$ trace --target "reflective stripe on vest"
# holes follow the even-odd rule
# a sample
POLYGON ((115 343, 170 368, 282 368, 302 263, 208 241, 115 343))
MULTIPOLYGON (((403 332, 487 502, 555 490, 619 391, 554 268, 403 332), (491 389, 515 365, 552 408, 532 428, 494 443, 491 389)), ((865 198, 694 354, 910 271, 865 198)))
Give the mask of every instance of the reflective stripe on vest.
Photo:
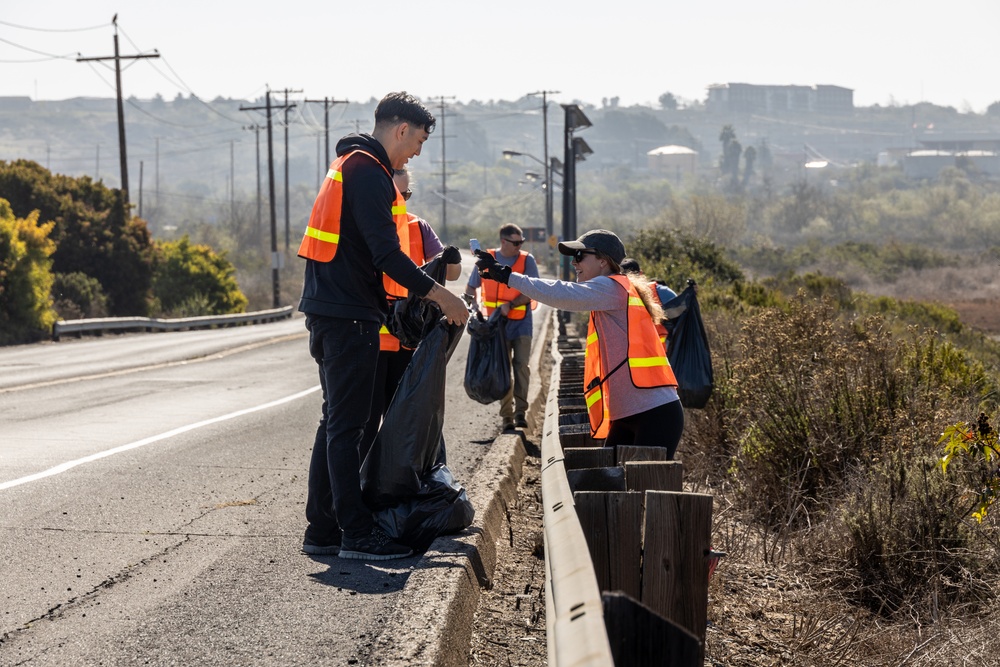
MULTIPOLYGON (((488 317, 496 309, 520 296, 520 292, 497 281, 484 279, 482 282, 483 296, 482 304, 488 317)), ((526 317, 528 304, 523 304, 519 306, 511 307, 507 316, 510 320, 521 320, 526 317)), ((511 267, 512 272, 524 273, 528 253, 520 250, 518 257, 511 267)), ((496 259, 498 249, 490 249, 489 253, 496 259)), ((537 302, 531 300, 530 304, 533 311, 537 306, 537 302)))
MULTIPOLYGON (((627 307, 627 351, 626 356, 631 380, 634 386, 641 388, 676 387, 677 383, 650 316, 637 292, 625 275, 608 276, 628 292, 627 307)), ((589 317, 585 361, 584 385, 592 438, 606 438, 611 421, 605 419, 608 409, 610 392, 606 379, 619 367, 606 371, 601 356, 598 332, 593 311, 589 317)))
MULTIPOLYGON (((360 153, 373 160, 392 178, 392 174, 375 156, 364 150, 358 149, 345 154, 333 161, 317 196, 297 256, 325 263, 333 260, 339 247, 341 218, 343 210, 343 168, 347 160, 360 153)), ((405 253, 409 249, 410 243, 405 204, 401 194, 394 185, 395 196, 392 206, 392 213, 401 247, 405 253)), ((393 281, 391 293, 388 285, 383 283, 390 297, 402 298, 396 293, 403 288, 393 281)), ((404 289, 401 296, 405 296, 404 289)))
MULTIPOLYGON (((419 217, 411 213, 407 213, 409 236, 408 257, 418 265, 422 265, 426 259, 424 250, 423 235, 420 230, 419 217)), ((399 340, 391 334, 384 324, 380 330, 380 351, 391 352, 399 351, 401 347, 399 340)))
POLYGON ((379 331, 380 343, 380 351, 387 352, 395 352, 400 350, 400 343, 398 339, 390 333, 386 325, 382 325, 379 331))

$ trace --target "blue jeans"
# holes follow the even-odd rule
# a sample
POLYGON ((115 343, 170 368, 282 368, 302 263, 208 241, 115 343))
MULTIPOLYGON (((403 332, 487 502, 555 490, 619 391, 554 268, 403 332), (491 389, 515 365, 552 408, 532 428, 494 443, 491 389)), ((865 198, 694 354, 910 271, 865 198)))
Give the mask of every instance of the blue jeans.
POLYGON ((309 344, 310 353, 318 365, 323 397, 322 416, 316 433, 309 470, 306 516, 309 523, 305 537, 319 543, 339 542, 341 529, 348 538, 364 537, 370 533, 374 525, 371 511, 363 502, 361 490, 359 449, 370 412, 379 348, 379 324, 374 322, 306 315, 306 326, 310 333, 309 344))

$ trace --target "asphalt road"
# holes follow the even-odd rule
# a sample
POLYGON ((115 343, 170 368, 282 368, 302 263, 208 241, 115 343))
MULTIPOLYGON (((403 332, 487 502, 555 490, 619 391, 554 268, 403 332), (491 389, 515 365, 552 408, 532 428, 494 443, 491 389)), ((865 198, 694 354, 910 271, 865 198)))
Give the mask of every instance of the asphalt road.
MULTIPOLYGON (((316 368, 307 351, 302 318, 282 322, 222 330, 116 336, 0 349, 0 665, 233 665, 364 664, 378 659, 370 654, 417 558, 375 563, 301 555, 307 467, 321 403, 316 368)), ((450 467, 460 484, 468 480, 500 428, 496 405, 482 406, 465 396, 463 378, 468 339, 465 335, 449 366, 445 433, 450 467)))

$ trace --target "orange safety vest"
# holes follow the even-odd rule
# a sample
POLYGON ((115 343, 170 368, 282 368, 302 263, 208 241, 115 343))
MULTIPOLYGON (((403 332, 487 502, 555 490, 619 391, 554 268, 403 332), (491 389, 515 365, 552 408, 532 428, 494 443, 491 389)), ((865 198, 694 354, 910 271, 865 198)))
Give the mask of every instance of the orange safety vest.
POLYGON ((598 332, 595 323, 594 312, 590 314, 586 344, 584 384, 586 401, 592 436, 596 439, 606 438, 610 427, 610 420, 605 420, 609 404, 609 388, 605 384, 608 377, 627 362, 633 385, 640 388, 677 387, 677 382, 661 345, 653 323, 639 295, 626 276, 612 274, 611 278, 628 292, 627 319, 627 358, 614 368, 606 372, 601 357, 598 332))
MULTIPOLYGON (((411 213, 407 213, 409 233, 409 242, 408 255, 415 264, 422 265, 425 260, 425 255, 423 239, 423 235, 420 230, 419 217, 411 213)), ((399 351, 401 346, 399 340, 389 332, 387 327, 384 323, 380 329, 380 351, 392 352, 399 351)))
MULTIPOLYGON (((667 350, 667 344, 668 332, 663 322, 662 321, 654 324, 656 330, 659 336, 660 341, 664 348, 665 353, 667 350)), ((653 300, 662 307, 662 303, 656 289, 657 283, 654 281, 649 283, 649 285, 653 300)))
MULTIPOLYGON (((483 294, 483 303, 487 317, 496 309, 520 296, 520 292, 497 281, 491 280, 482 280, 483 294)), ((527 304, 510 308, 507 318, 513 320, 520 320, 526 318, 527 304)), ((524 251, 519 251, 519 256, 511 267, 512 272, 524 273, 528 253, 524 251)), ((495 259, 498 250, 494 249, 488 251, 495 259)), ((530 301, 532 310, 537 307, 537 301, 530 301)))
MULTIPOLYGON (((340 226, 343 204, 343 165, 356 154, 366 155, 382 167, 391 178, 392 174, 369 152, 359 149, 343 155, 334 160, 316 198, 298 253, 299 257, 325 263, 333 260, 336 255, 340 238, 340 226)), ((411 245, 405 201, 398 189, 394 187, 396 195, 392 205, 392 214, 401 247, 405 252, 411 245)), ((383 284, 388 298, 405 298, 407 290, 387 276, 383 275, 383 284)))

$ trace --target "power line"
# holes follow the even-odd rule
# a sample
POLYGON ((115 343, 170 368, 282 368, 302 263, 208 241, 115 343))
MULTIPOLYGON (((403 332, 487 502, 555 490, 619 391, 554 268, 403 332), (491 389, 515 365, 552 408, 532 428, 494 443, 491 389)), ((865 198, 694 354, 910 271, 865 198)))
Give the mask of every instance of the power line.
MULTIPOLYGON (((18 44, 7 39, 0 38, 0 42, 2 42, 20 49, 33 53, 44 56, 48 59, 68 59, 72 57, 72 54, 63 55, 63 56, 48 53, 18 44)), ((23 61, 27 63, 32 61, 23 61)), ((12 62, 18 62, 17 60, 12 62)))
POLYGON ((41 32, 59 33, 62 32, 79 32, 105 28, 107 24, 103 24, 95 26, 76 28, 66 28, 62 29, 44 28, 25 26, 4 21, 0 21, 0 25, 4 25, 20 29, 41 32))

